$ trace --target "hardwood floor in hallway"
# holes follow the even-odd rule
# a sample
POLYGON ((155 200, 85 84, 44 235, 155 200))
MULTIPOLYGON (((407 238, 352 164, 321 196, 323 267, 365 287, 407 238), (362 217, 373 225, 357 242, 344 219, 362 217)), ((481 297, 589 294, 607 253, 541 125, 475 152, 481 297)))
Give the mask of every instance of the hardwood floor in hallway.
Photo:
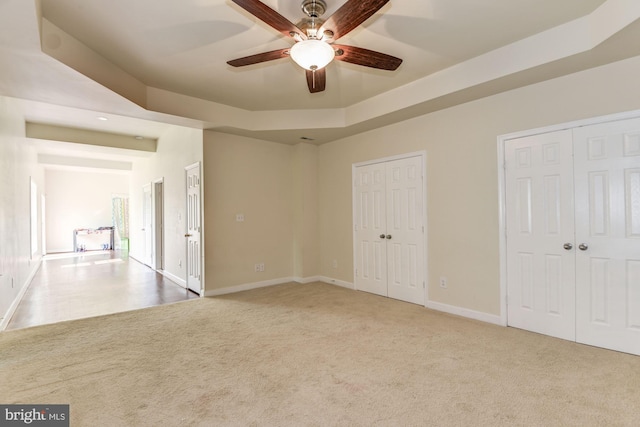
POLYGON ((181 287, 150 268, 128 257, 128 253, 113 251, 97 251, 46 256, 23 298, 7 326, 6 330, 17 329, 44 324, 114 313, 198 298, 197 295, 181 287))

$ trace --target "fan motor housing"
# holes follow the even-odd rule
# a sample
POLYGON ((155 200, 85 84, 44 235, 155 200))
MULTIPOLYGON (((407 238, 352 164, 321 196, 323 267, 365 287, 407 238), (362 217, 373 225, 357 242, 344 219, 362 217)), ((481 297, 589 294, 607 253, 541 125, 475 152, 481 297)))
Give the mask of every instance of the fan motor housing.
POLYGON ((312 18, 317 18, 321 16, 325 13, 326 9, 326 2, 323 0, 303 0, 301 7, 304 13, 308 16, 312 18))

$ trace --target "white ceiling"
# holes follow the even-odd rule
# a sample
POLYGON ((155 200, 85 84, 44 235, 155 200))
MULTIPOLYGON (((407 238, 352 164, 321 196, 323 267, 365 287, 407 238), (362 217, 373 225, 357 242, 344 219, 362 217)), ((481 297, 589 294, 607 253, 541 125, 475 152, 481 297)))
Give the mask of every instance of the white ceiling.
MULTIPOLYGON (((289 59, 278 60, 253 66, 234 68, 225 63, 231 59, 291 46, 292 41, 228 0, 42 0, 42 15, 54 24, 147 85, 248 110, 275 110, 333 108, 347 107, 458 63, 590 13, 605 0, 392 0, 360 27, 337 41, 387 53, 405 60, 398 71, 388 72, 336 61, 327 67, 327 91, 311 95, 307 88, 304 71, 289 59)), ((303 16, 300 0, 264 0, 263 2, 296 24, 303 16)), ((327 18, 346 0, 327 0, 329 9, 323 17, 327 18)))
MULTIPOLYGON (((288 58, 236 69, 225 63, 231 59, 290 46, 291 41, 229 0, 3 0, 0 4, 0 94, 33 101, 27 119, 60 125, 157 138, 163 132, 165 123, 211 129, 286 143, 298 143, 303 135, 322 143, 490 94, 640 54, 636 36, 640 20, 639 1, 622 0, 392 0, 375 15, 337 42, 384 52, 405 60, 397 71, 381 71, 337 61, 327 67, 327 91, 309 94, 303 71, 288 58), (113 120, 97 122, 97 115, 109 115, 113 120)), ((268 5, 294 23, 303 17, 299 0, 263 0, 268 5)), ((329 0, 325 19, 346 0, 329 0)))

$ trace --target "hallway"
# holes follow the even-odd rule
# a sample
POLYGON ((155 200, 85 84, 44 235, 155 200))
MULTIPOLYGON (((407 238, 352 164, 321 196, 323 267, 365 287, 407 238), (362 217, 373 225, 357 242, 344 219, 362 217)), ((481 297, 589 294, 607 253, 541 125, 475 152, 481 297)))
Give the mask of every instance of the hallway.
POLYGON ((27 327, 138 309, 197 298, 197 295, 183 288, 146 266, 128 257, 128 253, 115 251, 98 251, 52 255, 46 256, 27 291, 5 330, 19 329, 27 327))

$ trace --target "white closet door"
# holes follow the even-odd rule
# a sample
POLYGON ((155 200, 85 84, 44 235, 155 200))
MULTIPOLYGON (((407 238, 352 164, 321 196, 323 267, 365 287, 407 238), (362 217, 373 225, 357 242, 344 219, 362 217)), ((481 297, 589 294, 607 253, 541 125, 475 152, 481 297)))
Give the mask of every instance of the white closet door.
POLYGON ((356 289, 380 295, 387 296, 387 256, 386 233, 386 176, 384 163, 380 163, 355 168, 355 190, 354 194, 355 200, 354 206, 355 210, 355 231, 356 289))
POLYGON ((413 157, 386 163, 387 202, 387 221, 386 232, 387 236, 388 297, 418 304, 425 304, 424 296, 425 294, 423 272, 424 253, 423 246, 424 237, 423 232, 423 185, 421 157, 413 157))
POLYGON ((569 340, 575 340, 575 282, 574 219, 572 169, 572 132, 568 130, 521 138, 507 143, 505 149, 506 170, 508 325, 569 340))
POLYGON ((418 156, 368 165, 355 168, 354 186, 355 234, 355 262, 356 266, 355 283, 357 289, 417 304, 425 304, 424 271, 424 214, 422 157, 418 156))
POLYGON ((579 342, 636 354, 640 354, 640 118, 579 128, 575 130, 574 139, 576 206, 576 244, 580 245, 576 252, 577 290, 577 315, 576 338, 579 342))

